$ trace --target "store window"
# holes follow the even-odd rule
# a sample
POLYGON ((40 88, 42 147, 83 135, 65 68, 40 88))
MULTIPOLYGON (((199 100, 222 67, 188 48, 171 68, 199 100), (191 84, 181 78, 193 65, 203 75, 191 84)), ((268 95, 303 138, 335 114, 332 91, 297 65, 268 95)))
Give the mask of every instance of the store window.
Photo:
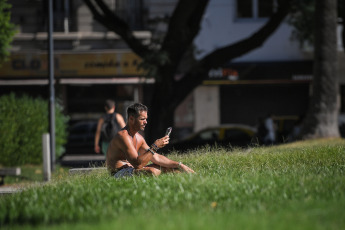
POLYGON ((252 19, 267 18, 271 16, 274 12, 276 8, 276 0, 237 0, 237 18, 240 19, 252 19))

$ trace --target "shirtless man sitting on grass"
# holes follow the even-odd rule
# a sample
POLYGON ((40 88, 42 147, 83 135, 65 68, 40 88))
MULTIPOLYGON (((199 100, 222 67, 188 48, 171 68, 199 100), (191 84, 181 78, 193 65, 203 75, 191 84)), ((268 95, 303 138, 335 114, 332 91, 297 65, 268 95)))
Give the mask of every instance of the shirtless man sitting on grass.
POLYGON ((155 152, 159 149, 163 147, 169 143, 169 135, 157 140, 149 147, 141 134, 137 133, 141 130, 143 132, 147 123, 147 113, 148 109, 144 104, 136 103, 127 108, 127 115, 128 117, 126 126, 120 131, 117 134, 110 143, 106 157, 106 165, 111 174, 118 178, 126 176, 131 176, 135 174, 143 174, 159 176, 162 173, 179 171, 191 173, 194 173, 194 171, 180 162, 173 161, 162 155, 155 152), (148 164, 151 160, 152 164, 148 164))

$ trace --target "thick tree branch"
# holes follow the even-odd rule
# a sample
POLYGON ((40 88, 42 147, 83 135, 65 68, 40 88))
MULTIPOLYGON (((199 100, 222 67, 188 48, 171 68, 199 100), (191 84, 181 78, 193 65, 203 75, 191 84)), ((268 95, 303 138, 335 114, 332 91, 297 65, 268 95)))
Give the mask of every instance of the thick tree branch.
POLYGON ((170 58, 172 62, 176 62, 181 59, 185 51, 189 48, 200 29, 200 23, 208 4, 209 0, 201 0, 183 1, 183 0, 178 2, 178 4, 175 9, 169 23, 169 27, 167 33, 163 42, 161 50, 166 52, 170 54, 170 58))
POLYGON ((251 36, 247 38, 232 45, 216 50, 210 54, 203 58, 202 63, 203 66, 208 66, 209 68, 216 67, 223 64, 225 62, 241 56, 257 48, 261 47, 268 37, 270 37, 280 25, 289 12, 291 0, 287 0, 282 3, 278 8, 277 12, 271 16, 270 20, 260 29, 255 33, 251 36))
POLYGON ((149 48, 141 43, 141 41, 134 36, 132 31, 129 27, 127 23, 112 12, 109 8, 104 2, 103 0, 84 0, 91 12, 95 20, 102 24, 103 26, 119 35, 127 44, 132 50, 134 52, 139 56, 143 58, 150 52, 149 48))
POLYGON ((186 97, 189 92, 197 86, 201 84, 203 80, 207 77, 208 71, 212 68, 218 67, 229 61, 261 46, 265 41, 279 26, 289 12, 291 0, 285 0, 287 1, 281 2, 276 13, 272 15, 268 22, 261 28, 255 33, 251 36, 243 40, 236 43, 220 49, 216 50, 205 57, 196 64, 180 81, 175 83, 175 91, 182 92, 176 95, 175 95, 173 100, 178 104, 186 97))

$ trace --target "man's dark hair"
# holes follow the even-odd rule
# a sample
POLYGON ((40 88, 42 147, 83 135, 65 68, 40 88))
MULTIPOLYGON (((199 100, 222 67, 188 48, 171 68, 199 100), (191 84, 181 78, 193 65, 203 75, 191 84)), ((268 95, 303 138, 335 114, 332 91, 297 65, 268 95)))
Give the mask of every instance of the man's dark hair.
POLYGON ((115 105, 115 101, 110 99, 108 99, 106 100, 104 105, 107 109, 108 110, 112 109, 115 105))
POLYGON ((148 110, 148 108, 144 105, 140 103, 135 103, 131 105, 127 108, 127 117, 129 118, 130 116, 134 116, 136 118, 139 116, 140 112, 145 111, 147 112, 148 110))

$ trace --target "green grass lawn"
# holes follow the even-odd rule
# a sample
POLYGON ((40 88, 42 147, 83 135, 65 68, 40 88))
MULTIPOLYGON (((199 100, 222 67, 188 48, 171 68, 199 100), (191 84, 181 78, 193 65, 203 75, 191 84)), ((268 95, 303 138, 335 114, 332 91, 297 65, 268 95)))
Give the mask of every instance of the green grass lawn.
POLYGON ((158 177, 135 177, 117 180, 109 176, 106 171, 85 175, 69 176, 65 173, 54 177, 53 181, 43 185, 33 185, 19 193, 0 197, 0 223, 4 228, 21 229, 96 229, 236 229, 345 229, 345 141, 341 139, 327 139, 292 143, 279 146, 229 150, 205 147, 185 155, 171 154, 170 158, 183 162, 193 168, 197 173, 192 175, 186 174, 169 174, 158 177))

